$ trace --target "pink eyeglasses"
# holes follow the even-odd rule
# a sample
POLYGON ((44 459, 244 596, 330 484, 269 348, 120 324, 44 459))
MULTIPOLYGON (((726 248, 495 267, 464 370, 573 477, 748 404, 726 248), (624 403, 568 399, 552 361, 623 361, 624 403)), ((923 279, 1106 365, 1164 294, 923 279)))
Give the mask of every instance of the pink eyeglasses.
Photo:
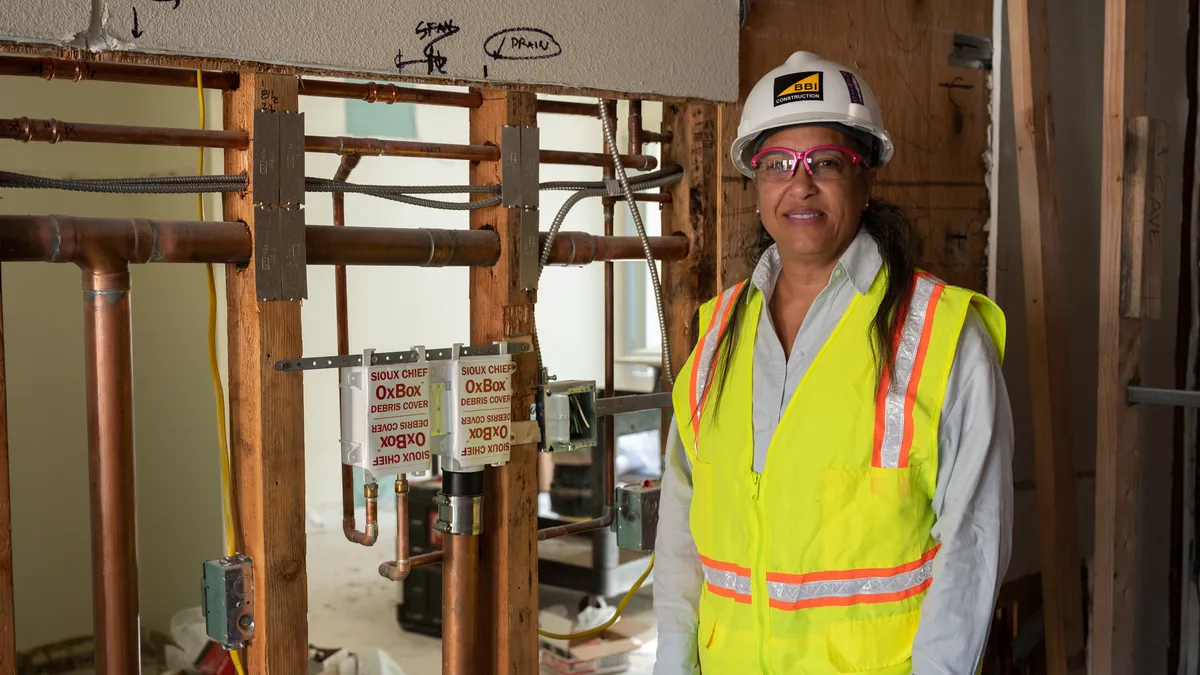
POLYGON ((804 164, 807 173, 813 180, 826 181, 846 179, 855 174, 861 166, 865 166, 864 157, 845 147, 834 145, 821 145, 802 151, 798 151, 782 147, 772 147, 763 150, 753 156, 749 165, 754 171, 756 178, 769 182, 789 181, 794 177, 797 166, 804 164))

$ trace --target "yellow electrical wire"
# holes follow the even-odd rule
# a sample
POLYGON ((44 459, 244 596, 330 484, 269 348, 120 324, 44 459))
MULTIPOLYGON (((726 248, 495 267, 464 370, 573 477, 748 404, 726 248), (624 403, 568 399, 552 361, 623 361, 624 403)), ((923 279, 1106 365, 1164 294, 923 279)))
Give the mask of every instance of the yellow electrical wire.
MULTIPOLYGON (((222 491, 222 506, 227 555, 233 556, 237 551, 236 529, 232 506, 231 473, 226 428, 224 394, 217 357, 216 316, 217 301, 214 268, 211 262, 206 265, 209 306, 208 319, 208 358, 216 405, 218 440, 220 456, 222 491)), ((202 70, 196 69, 199 114, 199 128, 204 129, 206 125, 206 111, 202 83, 202 70)), ((230 654, 238 675, 245 675, 238 650, 231 650, 230 654)), ((204 221, 204 193, 197 193, 198 220, 204 221)), ((204 148, 198 148, 198 175, 204 175, 204 148)))
POLYGON ((549 639, 564 640, 571 640, 595 637, 601 634, 614 624, 619 618, 627 605, 640 588, 643 583, 648 577, 654 566, 654 554, 652 553, 649 564, 646 569, 619 603, 613 616, 603 624, 597 627, 576 633, 566 634, 557 634, 539 630, 538 634, 549 639))

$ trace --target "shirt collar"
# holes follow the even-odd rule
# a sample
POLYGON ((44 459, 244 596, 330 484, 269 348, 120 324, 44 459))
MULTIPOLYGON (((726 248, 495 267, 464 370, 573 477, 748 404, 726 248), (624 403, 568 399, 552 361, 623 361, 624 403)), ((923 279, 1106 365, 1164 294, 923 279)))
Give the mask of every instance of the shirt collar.
MULTIPOLYGON (((835 271, 841 270, 860 294, 865 296, 882 266, 882 259, 876 241, 861 227, 835 267, 835 271)), ((765 303, 769 302, 782 268, 782 262, 776 245, 772 244, 761 257, 752 274, 751 283, 763 293, 765 303)), ((830 277, 830 284, 838 283, 843 277, 835 274, 830 277)))

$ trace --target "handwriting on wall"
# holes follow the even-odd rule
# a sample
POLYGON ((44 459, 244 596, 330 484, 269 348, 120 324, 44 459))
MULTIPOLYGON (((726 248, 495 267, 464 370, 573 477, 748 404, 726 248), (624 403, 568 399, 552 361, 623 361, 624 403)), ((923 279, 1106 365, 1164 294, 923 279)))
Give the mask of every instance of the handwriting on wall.
MULTIPOLYGON (((145 33, 141 28, 141 24, 136 3, 132 5, 132 17, 133 25, 131 33, 134 39, 142 37, 145 33)), ((164 5, 169 4, 172 6, 169 9, 173 11, 179 9, 182 0, 147 0, 156 5, 164 5)))
MULTIPOLYGON (((563 47, 550 32, 539 28, 525 27, 511 27, 492 33, 484 41, 482 48, 484 54, 493 61, 523 61, 547 59, 562 55, 563 47)), ((446 74, 450 59, 441 49, 449 44, 448 40, 463 30, 453 19, 440 21, 420 21, 415 25, 414 34, 423 45, 419 58, 407 58, 404 47, 397 51, 394 61, 397 72, 405 74, 406 68, 423 67, 424 75, 446 74)), ((483 76, 488 78, 488 66, 484 65, 483 76)))

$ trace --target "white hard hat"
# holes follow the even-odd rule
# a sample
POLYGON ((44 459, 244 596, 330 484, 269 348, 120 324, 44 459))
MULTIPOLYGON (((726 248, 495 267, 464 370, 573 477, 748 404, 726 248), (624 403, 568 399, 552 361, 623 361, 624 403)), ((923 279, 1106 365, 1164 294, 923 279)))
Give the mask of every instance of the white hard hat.
POLYGON ((791 55, 785 63, 769 72, 755 84, 744 103, 741 120, 730 152, 734 163, 745 176, 752 177, 750 165, 756 139, 765 131, 805 123, 842 124, 870 135, 875 141, 876 167, 886 164, 893 155, 894 145, 884 127, 878 103, 870 89, 856 74, 839 64, 821 58, 812 53, 800 51, 791 55))

